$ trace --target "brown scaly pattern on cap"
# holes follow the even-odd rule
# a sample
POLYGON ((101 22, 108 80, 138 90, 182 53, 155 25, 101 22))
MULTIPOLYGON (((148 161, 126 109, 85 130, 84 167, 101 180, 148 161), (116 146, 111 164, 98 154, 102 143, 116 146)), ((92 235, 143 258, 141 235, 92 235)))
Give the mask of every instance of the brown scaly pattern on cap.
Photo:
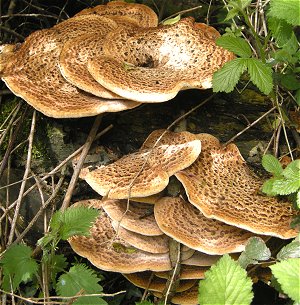
POLYGON ((214 141, 212 136, 199 134, 197 138, 201 140, 202 146, 202 152, 198 159, 188 168, 177 173, 176 176, 183 184, 190 202, 199 209, 206 217, 213 218, 250 231, 259 234, 274 236, 285 239, 291 238, 296 236, 298 232, 290 227, 293 216, 300 213, 292 209, 291 203, 284 201, 279 201, 277 198, 264 196, 259 193, 264 182, 251 171, 242 157, 236 145, 230 144, 224 149, 215 137, 214 141))
POLYGON ((145 5, 134 3, 128 3, 121 1, 113 1, 103 5, 99 5, 93 8, 88 8, 83 10, 79 12, 76 16, 90 14, 103 15, 107 17, 120 16, 130 18, 133 22, 137 22, 141 27, 156 27, 158 24, 158 18, 154 11, 149 7, 145 5))
POLYGON ((195 23, 193 18, 189 17, 181 20, 173 25, 167 25, 156 28, 133 30, 127 29, 118 29, 109 34, 106 38, 102 49, 107 56, 95 57, 88 62, 88 68, 93 77, 103 86, 119 95, 129 99, 148 103, 163 102, 172 99, 181 90, 192 88, 204 89, 211 88, 213 73, 223 66, 227 62, 235 57, 232 53, 216 45, 215 41, 209 37, 213 34, 204 35, 202 29, 195 23))
POLYGON ((214 219, 210 219, 206 217, 195 207, 191 204, 178 197, 164 197, 155 204, 154 212, 157 223, 160 228, 164 233, 181 243, 191 248, 208 254, 213 254, 222 255, 226 253, 239 252, 244 250, 249 238, 255 236, 253 233, 224 223, 214 219))
MULTIPOLYGON (((136 286, 151 291, 164 292, 162 291, 166 288, 167 280, 160 278, 154 276, 153 279, 151 276, 152 272, 138 272, 140 273, 123 274, 124 277, 136 286)), ((180 281, 180 283, 176 291, 180 292, 185 291, 189 289, 195 284, 196 280, 182 280, 184 281, 180 281)))
POLYGON ((108 271, 127 273, 145 271, 145 270, 162 271, 170 270, 171 266, 168 254, 154 254, 142 251, 131 246, 128 243, 116 236, 115 232, 111 224, 111 220, 103 210, 97 219, 90 231, 91 236, 76 236, 72 237, 68 240, 73 250, 79 255, 87 258, 92 264, 101 269, 108 271))
POLYGON ((135 102, 122 100, 105 100, 84 92, 67 82, 61 75, 58 64, 59 54, 64 43, 68 40, 92 30, 101 32, 106 27, 112 30, 114 22, 106 18, 92 15, 87 18, 80 17, 72 18, 61 23, 48 30, 37 31, 31 34, 20 47, 15 50, 3 70, 1 74, 3 80, 11 91, 25 100, 36 109, 48 116, 59 118, 65 118, 91 116, 106 112, 115 112, 133 108, 139 105, 135 102))
MULTIPOLYGON (((208 267, 203 267, 188 265, 181 265, 180 273, 179 278, 183 280, 190 279, 204 279, 204 273, 210 268, 208 267)), ((162 271, 164 272, 155 272, 155 274, 156 276, 161 278, 168 279, 169 277, 170 272, 166 271, 162 271)))
POLYGON ((149 149, 145 149, 125 156, 113 163, 102 168, 92 171, 85 176, 86 182, 97 192, 102 196, 106 196, 111 199, 126 199, 129 195, 129 189, 131 197, 143 197, 152 195, 160 192, 168 185, 169 177, 181 169, 185 168, 194 162, 200 153, 201 149, 201 144, 199 140, 194 140, 194 135, 190 134, 192 139, 188 141, 183 140, 179 133, 169 133, 172 134, 169 145, 157 145, 153 150, 149 149), (135 181, 134 182, 130 190, 131 181, 135 181))
POLYGON ((144 235, 134 232, 128 230, 121 227, 117 221, 111 221, 112 225, 117 234, 121 239, 126 240, 127 243, 138 249, 151 253, 169 253, 169 237, 166 235, 152 236, 148 236, 144 235))
POLYGON ((164 234, 159 228, 154 217, 153 205, 145 203, 130 201, 129 209, 126 213, 127 207, 127 200, 105 200, 103 204, 103 208, 110 218, 116 221, 121 221, 120 225, 126 229, 143 235, 152 236, 158 236, 164 234))

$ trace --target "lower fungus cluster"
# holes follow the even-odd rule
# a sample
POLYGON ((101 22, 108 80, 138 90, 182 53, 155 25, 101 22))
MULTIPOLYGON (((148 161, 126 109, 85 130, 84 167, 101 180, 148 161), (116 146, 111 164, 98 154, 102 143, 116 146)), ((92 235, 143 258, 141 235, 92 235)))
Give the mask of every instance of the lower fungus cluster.
POLYGON ((180 244, 180 284, 171 302, 175 304, 198 304, 198 280, 204 278, 206 270, 224 254, 230 254, 235 260, 239 252, 243 251, 250 237, 257 236, 266 241, 273 236, 285 239, 295 237, 298 232, 290 227, 293 216, 298 214, 287 201, 280 201, 273 197, 266 197, 258 193, 258 189, 264 183, 248 168, 234 143, 224 148, 216 138, 207 134, 195 135, 187 132, 177 133, 164 130, 156 130, 149 136, 138 152, 104 167, 89 172, 84 178, 90 183, 88 175, 94 177, 92 185, 95 190, 102 190, 102 185, 110 185, 111 189, 99 192, 103 199, 81 202, 77 203, 100 209, 101 214, 91 229, 91 236, 87 237, 78 236, 72 237, 69 241, 74 251, 88 259, 93 264, 101 269, 123 273, 126 278, 138 287, 147 288, 156 296, 161 297, 167 282, 169 272, 173 267, 170 257, 170 241, 174 240, 180 244), (181 182, 186 193, 183 197, 168 197, 161 188, 152 188, 157 178, 149 173, 158 169, 163 169, 171 175, 175 175, 181 182), (133 192, 135 198, 128 200, 132 179, 140 175, 147 178, 147 182, 136 179, 137 190, 140 182, 145 186, 149 182, 149 188, 146 192, 147 196, 159 193, 154 200, 152 196, 148 197, 133 192), (146 151, 151 151, 152 158, 144 159, 144 166, 137 162, 138 166, 129 166, 126 176, 123 169, 128 161, 130 165, 134 164, 133 159, 146 151), (183 159, 181 151, 185 151, 185 165, 180 164, 183 159), (233 191, 234 187, 239 190, 237 197, 233 191), (195 154, 194 147, 202 149, 195 154), (171 150, 174 154, 165 153, 171 150), (127 193, 123 190, 127 185, 127 193), (169 159, 171 166, 167 167, 169 159), (118 170, 119 165, 123 170, 118 170))

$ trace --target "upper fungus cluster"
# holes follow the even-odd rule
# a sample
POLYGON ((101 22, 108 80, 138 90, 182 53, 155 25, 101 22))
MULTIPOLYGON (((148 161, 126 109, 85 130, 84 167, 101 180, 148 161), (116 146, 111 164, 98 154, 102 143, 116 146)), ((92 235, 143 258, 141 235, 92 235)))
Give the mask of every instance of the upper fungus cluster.
POLYGON ((34 32, 21 44, 9 45, 2 45, 0 49, 0 75, 7 86, 14 94, 21 97, 35 108, 48 116, 59 118, 66 118, 91 116, 106 112, 116 112, 137 107, 141 102, 146 103, 164 102, 171 99, 181 90, 191 88, 205 89, 210 88, 213 73, 227 61, 233 58, 233 54, 216 45, 215 40, 220 34, 213 28, 201 23, 196 23, 193 18, 185 18, 172 25, 158 25, 158 17, 149 7, 139 4, 132 4, 119 1, 113 1, 106 4, 83 10, 73 17, 47 29, 34 32))

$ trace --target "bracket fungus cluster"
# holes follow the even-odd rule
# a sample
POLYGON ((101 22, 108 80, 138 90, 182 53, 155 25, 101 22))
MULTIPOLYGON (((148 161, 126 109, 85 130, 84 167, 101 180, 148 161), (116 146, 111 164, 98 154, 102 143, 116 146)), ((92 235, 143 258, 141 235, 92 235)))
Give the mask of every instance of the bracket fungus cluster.
POLYGON ((259 191, 263 183, 249 168, 234 144, 223 147, 216 137, 208 134, 194 134, 187 132, 173 132, 165 130, 155 130, 146 140, 137 152, 126 156, 115 162, 97 169, 93 169, 82 177, 104 198, 89 202, 89 206, 102 210, 101 214, 91 229, 91 237, 74 236, 69 241, 74 251, 90 260, 93 264, 101 269, 123 273, 126 278, 137 286, 153 291, 154 295, 161 296, 174 266, 171 243, 174 241, 181 246, 179 252, 181 268, 179 276, 180 283, 171 300, 173 304, 198 304, 197 295, 197 280, 205 278, 204 272, 226 252, 236 259, 239 252, 243 251, 250 237, 259 235, 262 239, 267 240, 272 236, 284 239, 295 237, 298 232, 290 227, 291 219, 300 212, 293 211, 291 203, 262 195, 259 191), (175 175, 182 184, 185 193, 178 197, 170 197, 165 193, 171 175, 175 175), (160 193, 147 204, 147 196, 160 193))
POLYGON ((210 88, 213 73, 227 61, 233 58, 233 54, 214 44, 219 32, 209 26, 194 22, 194 18, 186 18, 173 25, 158 25, 158 18, 154 11, 145 5, 128 3, 121 1, 113 1, 106 4, 83 10, 73 17, 47 29, 34 32, 21 44, 0 46, 0 76, 12 92, 46 115, 57 118, 67 118, 91 116, 106 112, 116 112, 137 107, 142 102, 162 102, 171 99, 181 90, 191 88, 210 88))

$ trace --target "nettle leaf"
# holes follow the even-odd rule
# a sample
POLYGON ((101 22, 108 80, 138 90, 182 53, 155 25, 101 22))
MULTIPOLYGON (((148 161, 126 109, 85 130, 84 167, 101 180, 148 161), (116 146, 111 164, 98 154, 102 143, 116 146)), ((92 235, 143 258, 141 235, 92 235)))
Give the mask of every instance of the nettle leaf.
MULTIPOLYGON (((66 273, 60 276, 58 281, 56 285, 56 291, 59 296, 69 297, 78 295, 79 294, 100 294, 103 290, 102 286, 98 284, 100 280, 94 271, 83 264, 76 264, 70 268, 69 272, 66 273)), ((77 299, 73 304, 80 305, 107 305, 106 301, 104 301, 101 297, 95 296, 82 296, 77 299)))
POLYGON ((38 265, 36 261, 31 257, 32 253, 31 247, 21 244, 18 245, 14 245, 9 248, 4 254, 2 260, 1 258, 0 264, 2 265, 4 278, 3 276, 2 288, 7 291, 11 291, 11 288, 16 291, 21 282, 26 282, 32 279, 34 274, 38 271, 38 265))
POLYGON ((267 180, 266 180, 263 185, 262 188, 262 192, 268 195, 269 196, 276 196, 277 194, 277 192, 273 190, 274 182, 278 179, 276 178, 271 178, 267 180))
POLYGON ((172 18, 170 18, 162 22, 163 25, 171 25, 177 23, 179 20, 180 22, 181 17, 180 14, 172 18))
POLYGON ((66 240, 70 237, 74 235, 83 235, 87 236, 89 234, 89 230, 99 213, 97 209, 88 208, 88 207, 79 206, 77 207, 71 207, 63 211, 59 211, 55 212, 51 219, 50 226, 53 231, 58 231, 61 239, 66 240))
POLYGON ((240 37, 225 36, 221 36, 216 40, 216 44, 236 54, 241 57, 246 58, 247 58, 251 57, 252 53, 251 49, 249 45, 246 41, 246 40, 240 37))
POLYGON ((280 195, 288 195, 297 191, 300 187, 300 180, 299 178, 294 180, 282 178, 283 179, 276 179, 273 184, 273 191, 280 195))
POLYGON ((300 24, 300 13, 299 15, 300 9, 299 10, 300 4, 300 0, 271 0, 270 4, 270 8, 268 14, 270 16, 282 19, 286 21, 288 23, 296 26, 300 24))
POLYGON ((287 178, 290 179, 299 179, 300 181, 300 160, 294 160, 283 170, 282 175, 287 178))
POLYGON ((300 256, 300 242, 298 241, 294 241, 292 242, 281 249, 278 253, 276 257, 279 260, 285 260, 289 258, 299 258, 300 256))
POLYGON ((214 73, 212 82, 213 86, 213 90, 214 92, 218 92, 222 91, 228 93, 232 91, 238 82, 240 77, 245 70, 246 70, 246 66, 245 59, 241 58, 237 58, 237 59, 232 60, 224 64, 224 66, 216 72, 214 73))
POLYGON ((52 258, 50 266, 51 278, 53 283, 55 282, 56 276, 58 273, 63 272, 65 268, 66 268, 68 264, 67 265, 66 257, 62 254, 58 255, 56 255, 52 256, 52 258))
POLYGON ((238 260, 239 264, 244 268, 245 268, 250 264, 257 264, 259 260, 260 261, 264 261, 269 259, 271 255, 270 249, 267 247, 265 243, 261 238, 257 237, 254 237, 250 238, 245 248, 245 249, 240 256, 238 260))
POLYGON ((248 71, 250 76, 250 81, 258 87, 260 91, 267 95, 272 91, 273 85, 272 72, 272 68, 267 65, 261 61, 257 59, 253 58, 248 58, 250 59, 246 59, 246 63, 248 71))
POLYGON ((278 281, 281 286, 282 290, 293 300, 300 303, 300 279, 299 275, 300 265, 300 258, 290 258, 280 262, 274 265, 270 266, 273 274, 278 281))
POLYGON ((272 17, 268 18, 268 26, 272 34, 272 35, 275 39, 278 46, 281 47, 287 43, 290 40, 293 33, 293 27, 285 21, 281 19, 279 19, 275 17, 272 17))
POLYGON ((225 304, 236 305, 249 305, 253 297, 252 286, 252 282, 243 268, 227 254, 226 254, 214 265, 205 274, 205 279, 199 282, 199 302, 201 305, 216 304, 221 305, 225 304))
POLYGON ((272 155, 270 154, 264 154, 262 158, 262 165, 266 171, 270 172, 271 173, 276 176, 280 176, 282 174, 283 170, 281 165, 278 159, 272 155))

